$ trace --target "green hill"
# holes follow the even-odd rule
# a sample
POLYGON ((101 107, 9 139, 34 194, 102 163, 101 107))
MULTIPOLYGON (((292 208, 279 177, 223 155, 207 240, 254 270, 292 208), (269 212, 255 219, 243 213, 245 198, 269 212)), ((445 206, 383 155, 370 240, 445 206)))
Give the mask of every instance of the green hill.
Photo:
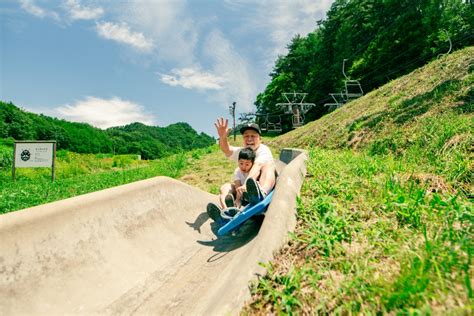
POLYGON ((303 147, 309 149, 308 173, 298 201, 297 226, 288 244, 267 267, 268 274, 252 287, 253 295, 243 314, 278 314, 465 315, 472 314, 473 294, 473 263, 474 245, 472 237, 474 232, 473 179, 474 110, 473 93, 474 47, 468 47, 433 62, 385 85, 378 89, 307 125, 267 142, 272 147, 303 147))
POLYGON ((270 144, 279 148, 291 146, 296 147, 307 147, 316 146, 329 149, 338 149, 349 148, 375 155, 392 154, 399 158, 415 159, 421 165, 432 165, 437 167, 435 172, 467 190, 467 186, 472 179, 472 157, 468 153, 472 148, 473 140, 474 84, 474 47, 469 47, 444 57, 401 77, 323 117, 300 128, 274 139, 270 144))
POLYGON ((139 123, 134 123, 124 126, 111 128, 104 130, 93 127, 88 124, 71 122, 50 117, 27 112, 20 109, 11 103, 0 102, 0 138, 11 138, 15 140, 56 140, 58 148, 80 153, 106 153, 129 154, 140 154, 143 159, 155 159, 185 150, 207 147, 216 142, 213 138, 203 133, 199 134, 187 123, 177 123, 165 127, 149 126, 139 123))

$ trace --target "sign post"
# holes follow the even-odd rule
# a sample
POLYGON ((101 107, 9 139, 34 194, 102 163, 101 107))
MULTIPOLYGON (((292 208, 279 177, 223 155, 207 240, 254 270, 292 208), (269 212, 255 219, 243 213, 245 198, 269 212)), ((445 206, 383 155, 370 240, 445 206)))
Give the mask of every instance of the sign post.
POLYGON ((50 167, 52 170, 51 177, 53 182, 55 179, 55 169, 56 147, 56 141, 16 141, 14 145, 14 157, 12 167, 12 177, 15 182, 16 178, 16 168, 50 167))

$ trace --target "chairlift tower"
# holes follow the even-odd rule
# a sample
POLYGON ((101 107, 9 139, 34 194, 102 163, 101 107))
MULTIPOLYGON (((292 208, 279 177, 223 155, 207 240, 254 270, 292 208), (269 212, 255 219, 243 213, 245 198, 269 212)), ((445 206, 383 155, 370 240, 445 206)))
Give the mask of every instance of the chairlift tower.
POLYGON ((307 93, 301 93, 293 92, 291 93, 282 93, 287 102, 281 103, 277 103, 276 106, 280 114, 264 113, 248 113, 244 116, 242 116, 241 120, 246 119, 249 115, 253 115, 258 121, 262 132, 275 132, 279 133, 283 131, 282 118, 291 115, 292 117, 292 127, 295 128, 302 126, 305 122, 305 114, 311 109, 316 106, 314 103, 303 102, 307 95, 307 93))
MULTIPOLYGON (((305 114, 312 108, 316 106, 314 103, 305 103, 304 100, 308 93, 301 93, 294 92, 290 93, 282 93, 287 102, 285 103, 277 103, 276 106, 281 109, 284 113, 292 115, 292 127, 295 128, 299 127, 303 125, 305 121, 305 114)), ((281 116, 280 119, 281 122, 281 116)))

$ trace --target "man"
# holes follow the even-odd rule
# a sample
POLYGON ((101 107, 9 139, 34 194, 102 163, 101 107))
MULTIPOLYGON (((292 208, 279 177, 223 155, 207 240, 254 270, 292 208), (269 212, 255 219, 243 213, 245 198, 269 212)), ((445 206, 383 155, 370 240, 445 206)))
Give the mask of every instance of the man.
MULTIPOLYGON (((256 203, 260 201, 273 189, 276 180, 275 175, 275 166, 272 154, 269 148, 265 145, 261 143, 261 132, 259 127, 256 123, 247 124, 240 129, 240 132, 243 136, 243 147, 238 147, 230 146, 228 139, 229 128, 227 119, 220 118, 216 121, 215 126, 219 136, 219 145, 224 154, 229 158, 238 162, 239 153, 242 148, 250 147, 255 151, 256 157, 253 165, 249 172, 246 182, 236 193, 241 196, 245 191, 249 203, 256 203)), ((220 207, 210 202, 207 209, 210 217, 216 221, 220 221, 220 207)), ((221 197, 228 193, 222 191, 230 190, 231 184, 224 184, 221 188, 221 197)), ((220 205, 227 204, 223 200, 220 205)))

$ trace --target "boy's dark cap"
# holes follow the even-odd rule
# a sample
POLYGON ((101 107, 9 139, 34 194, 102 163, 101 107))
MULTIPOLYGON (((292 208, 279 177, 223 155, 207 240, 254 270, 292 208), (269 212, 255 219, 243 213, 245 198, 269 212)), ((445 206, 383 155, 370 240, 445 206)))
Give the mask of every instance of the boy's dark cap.
POLYGON ((254 123, 249 123, 240 128, 240 133, 243 134, 244 134, 245 131, 250 129, 255 131, 260 135, 261 135, 261 131, 258 124, 254 123))

